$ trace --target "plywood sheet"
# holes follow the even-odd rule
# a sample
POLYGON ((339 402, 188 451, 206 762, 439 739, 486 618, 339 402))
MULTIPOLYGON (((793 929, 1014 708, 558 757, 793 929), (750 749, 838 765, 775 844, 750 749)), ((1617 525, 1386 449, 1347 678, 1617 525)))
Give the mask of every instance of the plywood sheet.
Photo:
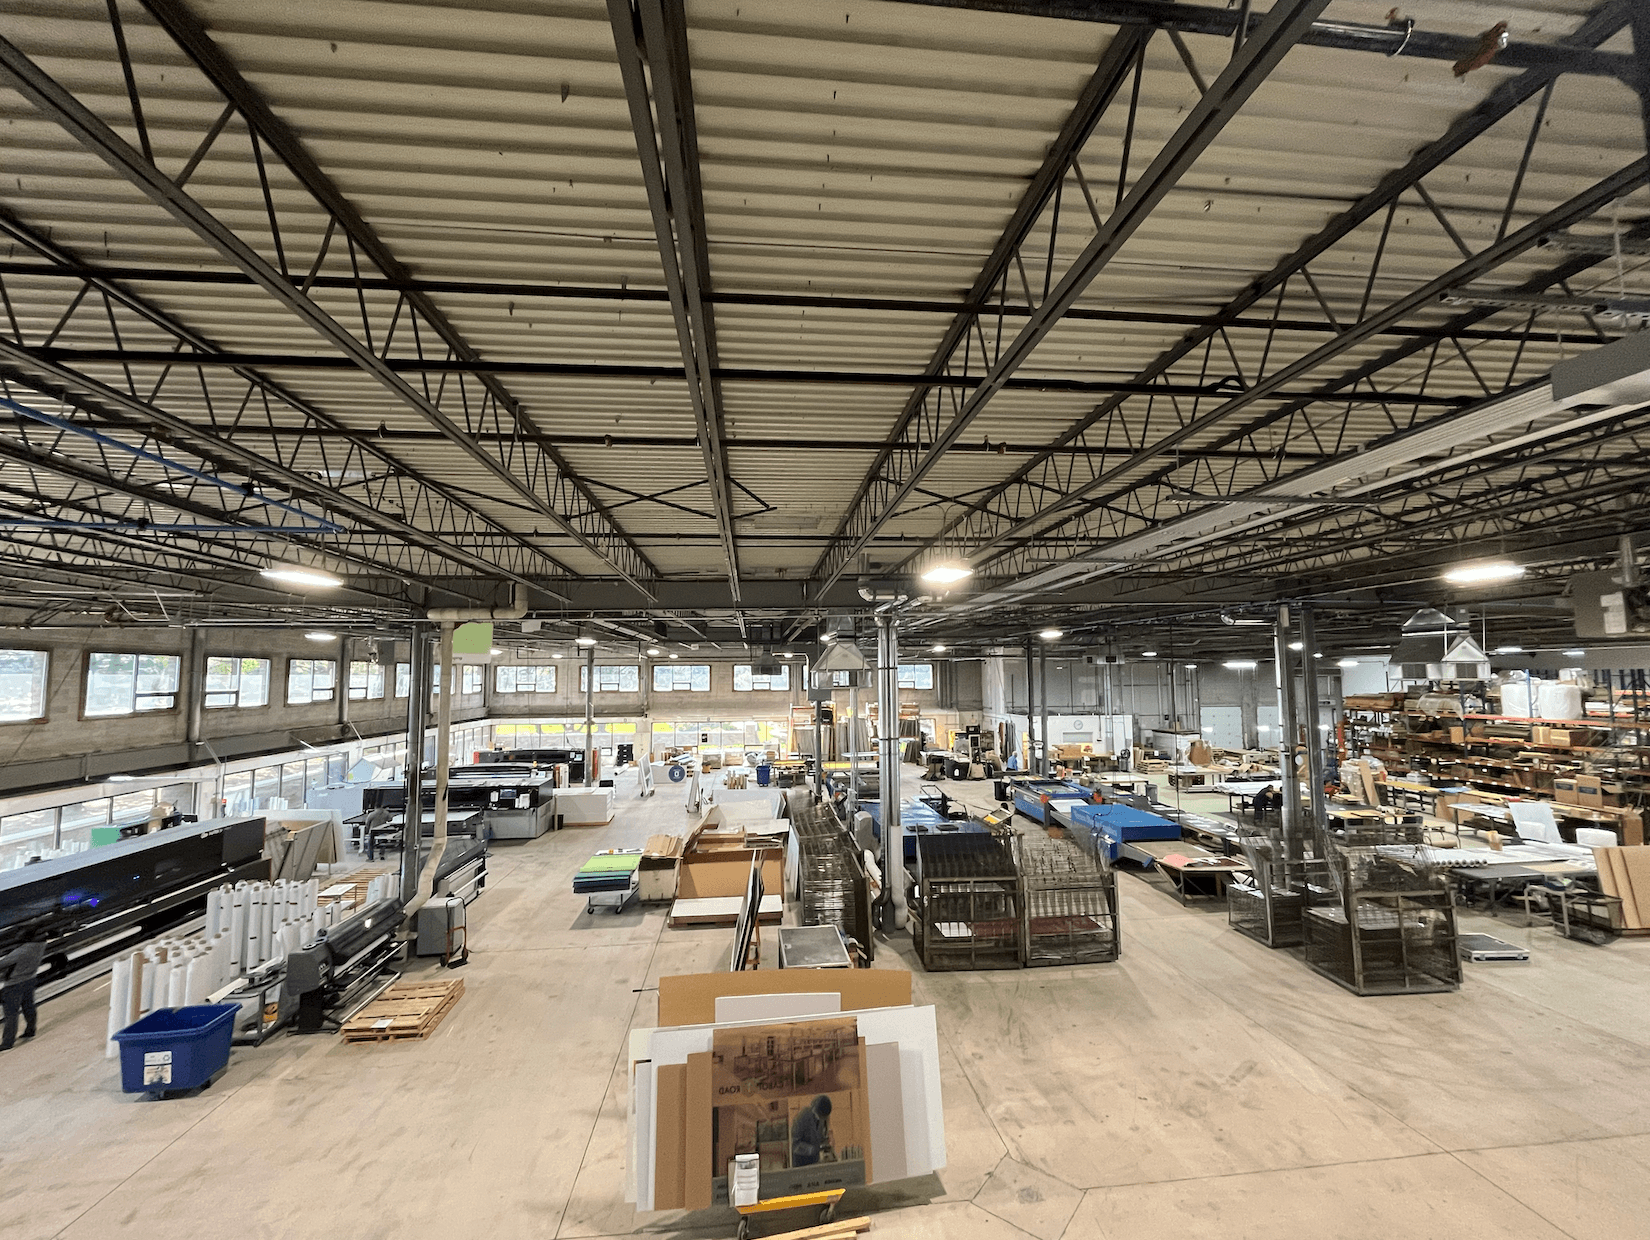
POLYGON ((860 969, 852 970, 830 970, 828 979, 818 970, 777 970, 661 976, 659 988, 659 1025, 703 1025, 717 1022, 715 1002, 720 995, 792 994, 816 992, 825 987, 841 995, 841 1011, 911 1005, 911 974, 906 970, 860 969))
POLYGON ((1626 873, 1631 890, 1633 913, 1629 915, 1629 927, 1640 928, 1650 926, 1650 847, 1621 847, 1616 852, 1626 873))
POLYGON ((684 1108, 683 1202, 686 1209, 709 1209, 712 1203, 714 1177, 711 1162, 713 1145, 712 1132, 713 1113, 711 1051, 687 1056, 684 1108))

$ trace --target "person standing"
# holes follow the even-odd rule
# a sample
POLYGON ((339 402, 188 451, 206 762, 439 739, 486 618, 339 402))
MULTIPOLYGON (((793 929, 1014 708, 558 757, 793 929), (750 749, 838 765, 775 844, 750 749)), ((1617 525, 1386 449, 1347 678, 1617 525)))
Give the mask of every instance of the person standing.
POLYGON ((29 932, 22 944, 0 958, 0 1000, 4 1013, 3 1033, 0 1037, 0 1051, 11 1049, 15 1044, 19 1015, 24 1021, 23 1039, 33 1038, 37 1030, 36 988, 45 946, 43 932, 36 930, 29 932))

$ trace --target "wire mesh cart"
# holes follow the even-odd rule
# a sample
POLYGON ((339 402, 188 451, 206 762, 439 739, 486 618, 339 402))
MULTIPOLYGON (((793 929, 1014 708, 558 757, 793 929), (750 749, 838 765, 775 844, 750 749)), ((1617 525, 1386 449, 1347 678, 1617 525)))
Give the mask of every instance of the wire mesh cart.
POLYGON ((1299 946, 1305 938, 1301 919, 1311 891, 1328 887, 1327 864, 1319 857, 1309 855, 1293 858, 1287 856, 1280 835, 1247 835, 1240 839, 1240 849, 1250 869, 1249 876, 1234 875, 1227 886, 1229 925, 1271 948, 1299 946))
POLYGON ((1034 830, 1015 837, 1015 849, 1022 886, 1022 962, 1026 967, 1111 962, 1119 958, 1121 945, 1116 876, 1102 854, 1084 850, 1072 838, 1051 838, 1046 832, 1034 830))
POLYGON ((909 906, 911 930, 919 958, 929 971, 1022 967, 1024 906, 1022 890, 1010 840, 993 834, 924 835, 917 840, 917 877, 909 906))
POLYGON ((1330 888, 1306 910, 1302 919, 1307 964, 1359 996, 1448 991, 1458 988, 1462 979, 1453 899, 1444 875, 1427 861, 1424 849, 1404 844, 1349 847, 1330 841, 1330 888))

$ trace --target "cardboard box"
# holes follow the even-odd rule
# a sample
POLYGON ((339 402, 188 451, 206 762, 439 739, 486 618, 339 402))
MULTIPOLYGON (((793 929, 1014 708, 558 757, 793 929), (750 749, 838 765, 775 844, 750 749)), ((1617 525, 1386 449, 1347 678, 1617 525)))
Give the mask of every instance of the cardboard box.
POLYGON ((1584 806, 1600 808, 1605 804, 1602 780, 1595 776, 1578 776, 1574 781, 1576 799, 1575 803, 1584 806))
MULTIPOLYGON (((756 855, 752 850, 742 849, 707 853, 691 852, 686 855, 679 869, 676 895, 680 899, 696 899, 744 896, 748 883, 752 857, 756 855)), ((777 851, 764 851, 761 869, 764 893, 774 895, 783 895, 783 871, 781 857, 777 851)))
POLYGON ((680 837, 672 835, 654 835, 647 840, 638 867, 638 899, 642 902, 672 902, 676 897, 683 842, 680 837))
POLYGON ((1554 799, 1559 803, 1575 805, 1580 804, 1577 791, 1577 781, 1573 778, 1554 778, 1554 799))
POLYGON ((1457 745, 1461 745, 1465 743, 1466 735, 1465 728, 1458 726, 1453 726, 1449 728, 1449 738, 1451 743, 1457 745))

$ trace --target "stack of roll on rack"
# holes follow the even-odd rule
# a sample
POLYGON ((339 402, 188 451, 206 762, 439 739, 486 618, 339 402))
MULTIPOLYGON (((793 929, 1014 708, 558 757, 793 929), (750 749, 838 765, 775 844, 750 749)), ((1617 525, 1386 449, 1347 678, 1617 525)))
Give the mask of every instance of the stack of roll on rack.
MULTIPOLYGON (((112 973, 105 1057, 114 1058, 119 1052, 112 1035, 152 1011, 202 1004, 224 987, 318 938, 321 931, 346 919, 355 907, 341 901, 321 902, 319 881, 246 882, 221 886, 208 892, 203 927, 193 934, 161 936, 115 961, 112 973)), ((368 882, 364 907, 395 894, 397 879, 392 875, 379 875, 368 882)))

